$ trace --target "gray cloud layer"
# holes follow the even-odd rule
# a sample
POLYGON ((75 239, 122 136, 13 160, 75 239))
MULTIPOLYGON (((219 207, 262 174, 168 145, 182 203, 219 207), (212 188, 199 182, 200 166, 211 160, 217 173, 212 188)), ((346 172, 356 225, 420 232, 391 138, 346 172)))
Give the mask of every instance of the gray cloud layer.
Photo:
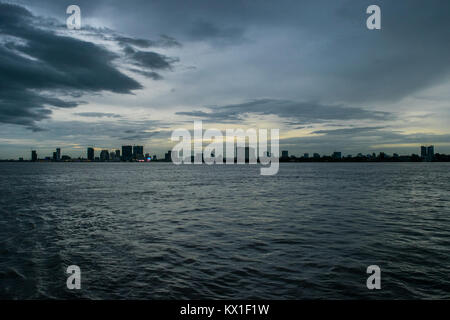
MULTIPOLYGON (((177 0, 157 1, 135 0, 126 1, 114 0, 78 0, 87 18, 91 13, 106 12, 105 19, 133 34, 142 35, 159 30, 175 35, 184 41, 203 41, 212 45, 235 44, 239 45, 254 41, 251 37, 258 30, 274 45, 268 44, 264 47, 267 59, 254 52, 255 62, 268 64, 265 70, 272 81, 285 78, 306 77, 313 83, 307 90, 316 90, 315 94, 322 92, 324 98, 338 102, 387 101, 396 100, 423 88, 429 87, 448 77, 450 72, 450 44, 448 40, 450 27, 450 2, 439 0, 423 1, 419 0, 397 1, 373 0, 330 1, 320 0, 276 1, 256 0, 252 1, 234 0, 201 0, 193 1, 177 0), (369 31, 365 26, 366 8, 374 3, 382 7, 382 31, 369 31), (277 46, 282 37, 289 39, 281 48, 277 46), (143 23, 131 23, 135 21, 146 21, 143 23), (313 53, 308 52, 313 47, 313 53)), ((56 12, 63 12, 65 3, 45 0, 47 9, 56 12)), ((230 61, 233 65, 238 62, 230 61)))
POLYGON ((394 118, 393 113, 374 111, 370 111, 359 108, 352 108, 339 105, 331 106, 314 103, 297 102, 285 100, 265 99, 261 99, 233 105, 209 107, 209 112, 200 111, 184 112, 178 112, 177 115, 182 115, 196 117, 209 121, 216 122, 231 122, 240 121, 245 114, 274 115, 291 120, 290 124, 293 125, 292 120, 302 123, 315 123, 334 120, 389 120, 394 118))

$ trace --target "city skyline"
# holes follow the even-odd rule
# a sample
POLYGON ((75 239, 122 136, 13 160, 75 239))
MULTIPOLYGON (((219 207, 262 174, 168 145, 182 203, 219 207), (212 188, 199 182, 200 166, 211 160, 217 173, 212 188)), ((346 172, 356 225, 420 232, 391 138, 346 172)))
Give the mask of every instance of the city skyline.
POLYGON ((408 1, 407 6, 397 1, 382 3, 383 19, 381 30, 367 30, 366 23, 368 1, 331 2, 324 6, 313 1, 244 3, 240 1, 212 2, 208 7, 196 2, 186 6, 183 0, 160 4, 144 1, 79 1, 81 12, 81 30, 69 30, 66 26, 66 4, 60 1, 18 1, 0 2, 0 80, 3 85, 0 102, 0 158, 28 157, 24 150, 38 149, 50 153, 57 144, 72 158, 85 153, 84 146, 93 145, 102 149, 112 149, 117 142, 121 145, 133 141, 160 155, 171 148, 170 132, 195 120, 202 120, 211 128, 280 128, 280 147, 298 154, 305 150, 311 153, 325 153, 335 148, 346 154, 381 152, 411 154, 419 144, 434 145, 444 153, 450 153, 449 107, 450 67, 447 62, 450 51, 446 30, 450 29, 450 22, 444 13, 450 9, 450 4, 432 1, 426 4, 428 15, 423 15, 423 1, 408 1), (186 15, 182 18, 175 14, 175 8, 183 8, 186 15))
MULTIPOLYGON (((39 158, 38 150, 31 150, 30 158, 19 157, 18 159, 0 159, 0 161, 29 161, 65 161, 78 160, 102 162, 115 161, 150 161, 154 160, 163 161, 171 161, 171 150, 169 150, 162 155, 158 155, 150 152, 144 152, 144 147, 137 145, 125 145, 118 149, 96 149, 100 152, 96 155, 94 147, 86 147, 86 157, 73 158, 67 155, 61 153, 61 148, 58 147, 52 156, 46 156, 39 158)), ((353 159, 380 160, 395 159, 403 161, 416 161, 420 159, 423 161, 429 161, 436 160, 435 155, 441 156, 438 161, 449 161, 450 155, 443 153, 435 152, 434 145, 421 146, 417 153, 407 154, 394 153, 390 154, 383 152, 377 153, 364 154, 360 152, 356 154, 344 154, 340 151, 334 151, 330 153, 323 154, 306 152, 301 155, 292 154, 287 150, 281 150, 279 157, 280 161, 299 160, 321 160, 326 159, 331 160, 348 160, 353 159)), ((251 148, 246 146, 244 148, 245 159, 248 161, 251 148)), ((235 146, 235 158, 237 153, 238 146, 235 146)), ((194 158, 195 154, 193 151, 190 157, 194 158)), ((256 150, 252 151, 256 154, 256 150)), ((213 158, 215 153, 212 153, 213 158)))

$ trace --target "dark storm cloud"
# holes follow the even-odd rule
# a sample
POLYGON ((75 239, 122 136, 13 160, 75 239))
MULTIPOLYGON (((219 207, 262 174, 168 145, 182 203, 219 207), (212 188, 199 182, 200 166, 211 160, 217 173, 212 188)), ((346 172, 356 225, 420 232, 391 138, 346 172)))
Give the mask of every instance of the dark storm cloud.
MULTIPOLYGON (((62 98, 50 97, 47 92, 58 93, 62 95, 79 96, 83 93, 107 91, 124 94, 130 94, 134 90, 143 88, 140 83, 120 72, 114 64, 119 55, 97 44, 58 34, 54 31, 54 22, 46 19, 33 16, 27 9, 17 5, 0 3, 0 87, 0 122, 23 125, 33 129, 37 128, 36 122, 49 117, 52 112, 47 107, 66 108, 76 107, 80 101, 67 101, 62 98)), ((162 55, 150 52, 134 51, 130 58, 132 62, 141 66, 140 72, 154 79, 161 79, 159 75, 144 68, 161 69, 170 69, 172 60, 162 55)), ((127 38, 129 42, 133 38, 127 38)), ((143 40, 137 39, 138 43, 143 40)))
POLYGON ((133 45, 138 47, 147 48, 153 45, 152 41, 144 39, 136 39, 128 37, 118 36, 115 39, 117 40, 119 44, 124 46, 129 45, 133 45))
POLYGON ((295 102, 286 100, 264 99, 260 99, 240 104, 209 107, 210 112, 197 111, 187 112, 178 112, 177 115, 182 115, 203 118, 201 119, 217 122, 232 122, 241 120, 245 114, 273 115, 292 120, 288 123, 293 124, 292 119, 300 123, 312 123, 336 120, 389 120, 394 118, 393 114, 386 112, 370 111, 359 108, 352 108, 339 105, 331 106, 323 105, 316 103, 295 102))
MULTIPOLYGON (((149 51, 142 51, 135 49, 131 46, 129 44, 136 46, 141 47, 143 46, 142 39, 133 39, 138 42, 134 44, 131 38, 127 38, 127 42, 121 42, 121 45, 123 45, 123 51, 130 63, 139 68, 129 68, 130 71, 140 74, 148 78, 155 80, 160 80, 164 78, 158 73, 153 70, 172 70, 173 64, 179 61, 179 59, 166 56, 155 52, 149 51)), ((151 41, 147 42, 151 44, 151 41)))
MULTIPOLYGON (((272 47, 268 44, 264 47, 268 57, 283 57, 282 61, 275 60, 267 61, 268 66, 276 64, 277 68, 268 70, 283 78, 304 76, 314 83, 317 96, 320 92, 326 101, 352 102, 389 101, 400 99, 423 88, 427 88, 447 78, 450 73, 450 2, 438 0, 423 1, 419 0, 398 1, 370 0, 337 1, 309 0, 252 1, 238 0, 207 0, 187 1, 183 0, 153 1, 140 0, 128 1, 95 1, 79 0, 80 5, 87 14, 107 8, 113 13, 110 19, 121 17, 116 23, 129 31, 139 34, 145 34, 154 30, 163 30, 184 40, 204 41, 213 44, 227 42, 245 44, 240 40, 250 37, 249 30, 258 30, 266 35, 266 39, 275 43, 272 47), (366 8, 373 4, 380 5, 382 12, 382 30, 369 32, 366 27, 366 8), (297 58, 311 46, 315 47, 314 52, 301 61, 297 58), (279 37, 292 39, 280 48, 276 44, 279 37), (136 24, 130 21, 146 21, 136 24)), ((49 10, 64 11, 63 4, 47 1, 49 10)))
POLYGON ((77 106, 77 102, 68 102, 58 98, 45 97, 39 92, 58 89, 69 90, 95 91, 106 90, 121 93, 129 93, 134 89, 141 88, 140 84, 121 73, 111 63, 117 57, 112 53, 91 43, 57 35, 52 32, 37 28, 33 24, 37 22, 27 10, 16 5, 0 4, 0 27, 2 31, 3 44, 0 48, 0 122, 17 124, 35 127, 35 122, 48 117, 51 112, 45 106, 64 108, 77 106))
MULTIPOLYGON (((156 1, 138 0, 123 1, 117 0, 78 0, 78 4, 86 17, 102 11, 102 18, 112 22, 122 30, 140 36, 152 33, 170 33, 183 41, 204 41, 210 44, 236 43, 242 46, 263 40, 252 38, 256 29, 267 42, 264 47, 265 59, 259 57, 260 53, 246 47, 241 48, 246 54, 261 59, 251 61, 267 78, 269 82, 276 78, 290 80, 305 79, 306 88, 298 87, 299 95, 306 92, 314 95, 313 99, 334 103, 349 103, 395 101, 447 79, 450 75, 450 20, 447 15, 450 10, 450 1, 432 0, 428 1, 416 0, 387 1, 379 0, 326 1, 322 0, 275 1, 257 0, 199 0, 195 1, 175 0, 156 1), (382 30, 372 31, 366 29, 366 8, 373 4, 380 5, 382 12, 382 30), (284 37, 290 40, 279 47, 278 40, 284 37), (307 52, 313 46, 313 52, 307 52)), ((68 5, 63 1, 41 0, 39 5, 60 16, 68 5)), ((225 61, 223 68, 224 73, 228 65, 236 65, 241 62, 233 56, 233 61, 225 61)), ((142 47, 153 45, 145 41, 124 41, 142 47)), ((32 5, 33 1, 22 0, 32 5)))
POLYGON ((229 26, 219 26, 209 21, 199 20, 200 21, 195 21, 189 31, 189 35, 192 40, 201 41, 212 41, 216 43, 220 43, 227 44, 238 42, 244 38, 245 29, 241 27, 229 26))
MULTIPOLYGON (((5 83, 0 86, 0 122, 7 123, 11 123, 28 126, 31 128, 36 129, 34 121, 45 119, 52 113, 49 110, 42 107, 46 105, 62 108, 71 108, 76 106, 77 102, 65 101, 57 98, 45 96, 37 93, 31 90, 24 90, 23 88, 10 86, 5 83)), ((2 70, 2 63, 0 60, 0 70, 2 70)), ((5 76, 0 75, 0 79, 5 76)), ((0 58, 2 55, 0 49, 0 58)))
POLYGON ((128 57, 132 59, 132 63, 137 66, 152 69, 160 70, 171 69, 173 63, 179 60, 175 58, 171 58, 155 52, 134 50, 134 49, 128 46, 124 50, 128 57))
POLYGON ((148 78, 155 80, 162 80, 163 78, 159 73, 152 71, 141 70, 141 69, 130 68, 129 70, 135 73, 140 74, 148 78))
POLYGON ((174 38, 170 36, 162 34, 161 36, 160 34, 160 39, 156 41, 153 41, 153 46, 160 47, 168 48, 177 47, 182 47, 181 43, 179 42, 174 38))

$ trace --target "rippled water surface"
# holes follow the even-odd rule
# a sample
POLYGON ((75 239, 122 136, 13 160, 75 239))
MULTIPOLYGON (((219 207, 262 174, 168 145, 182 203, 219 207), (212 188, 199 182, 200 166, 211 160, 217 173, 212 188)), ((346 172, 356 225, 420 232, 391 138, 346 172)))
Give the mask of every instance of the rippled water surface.
POLYGON ((1 163, 0 171, 0 298, 27 298, 160 299, 231 298, 235 299, 376 298, 450 298, 450 163, 302 163, 282 164, 277 176, 260 176, 258 166, 240 165, 224 166, 177 166, 166 163, 1 163), (82 274, 82 289, 76 292, 66 289, 66 267, 73 264, 80 266, 82 274), (373 264, 380 265, 382 290, 370 292, 366 287, 366 267, 373 264))

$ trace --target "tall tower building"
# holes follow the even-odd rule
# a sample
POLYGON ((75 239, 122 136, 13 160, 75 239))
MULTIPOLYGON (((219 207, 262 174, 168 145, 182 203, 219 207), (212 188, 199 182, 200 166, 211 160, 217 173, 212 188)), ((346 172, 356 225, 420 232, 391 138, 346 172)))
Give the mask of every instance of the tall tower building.
POLYGON ((431 145, 427 147, 427 160, 431 161, 432 159, 433 161, 434 155, 434 147, 435 146, 431 145))
POLYGON ((172 161, 171 158, 171 152, 173 151, 169 150, 166 154, 165 152, 165 161, 172 161))
POLYGON ((333 156, 332 154, 333 159, 341 159, 342 157, 342 153, 340 152, 333 152, 333 156))
POLYGON ((427 148, 425 146, 421 146, 421 158, 424 159, 427 157, 427 148))
POLYGON ((38 159, 36 150, 32 150, 31 155, 31 160, 33 161, 37 161, 38 159))
POLYGON ((107 150, 102 150, 100 154, 100 161, 109 161, 109 151, 107 150))
POLYGON ((133 158, 135 159, 139 159, 144 157, 144 155, 143 146, 133 146, 133 158))
POLYGON ((122 160, 125 161, 130 161, 132 159, 133 155, 133 150, 132 146, 122 146, 122 160))
POLYGON ((61 148, 56 148, 56 160, 59 161, 61 160, 61 148))
POLYGON ((94 161, 95 155, 94 148, 90 147, 87 150, 87 159, 90 161, 94 161))

